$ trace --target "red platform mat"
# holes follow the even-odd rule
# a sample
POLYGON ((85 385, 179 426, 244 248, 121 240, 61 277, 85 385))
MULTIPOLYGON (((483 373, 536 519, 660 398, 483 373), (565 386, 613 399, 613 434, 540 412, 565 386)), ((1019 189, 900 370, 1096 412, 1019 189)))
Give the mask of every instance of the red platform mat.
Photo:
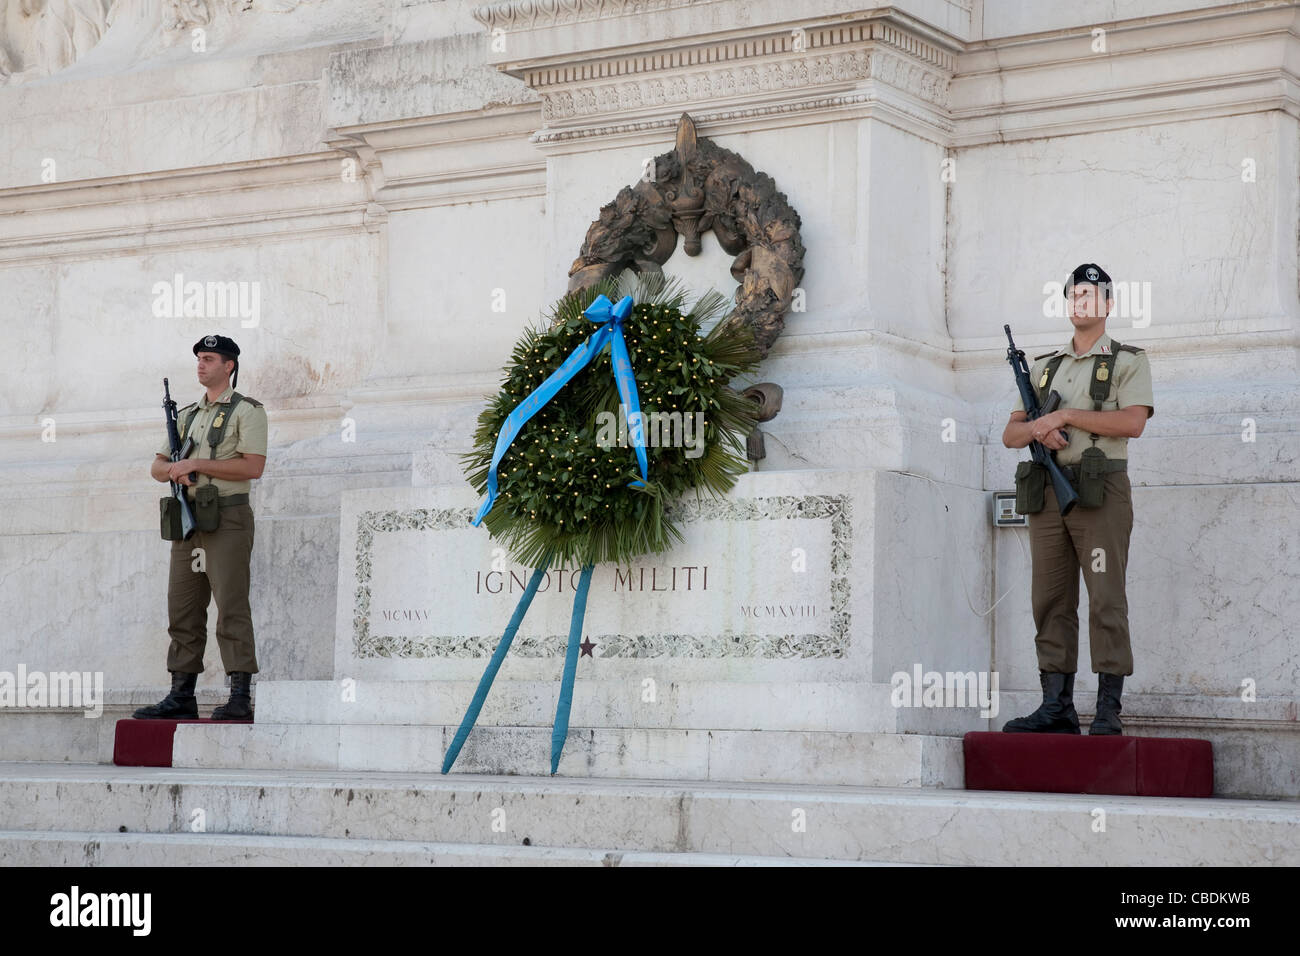
POLYGON ((972 732, 964 735, 965 779, 966 789, 1151 796, 1206 797, 1213 796, 1213 755, 1210 741, 1198 739, 985 732, 972 732))
POLYGON ((126 718, 118 720, 115 726, 115 737, 113 763, 119 766, 171 767, 173 740, 176 726, 181 723, 251 724, 254 720, 238 721, 212 721, 208 719, 179 720, 126 718))

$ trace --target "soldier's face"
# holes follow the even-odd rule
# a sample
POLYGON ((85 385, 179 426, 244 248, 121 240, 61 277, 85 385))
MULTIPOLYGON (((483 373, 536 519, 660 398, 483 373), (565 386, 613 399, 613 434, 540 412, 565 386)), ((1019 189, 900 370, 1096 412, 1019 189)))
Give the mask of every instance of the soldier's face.
POLYGON ((197 355, 197 371, 199 383, 205 387, 210 387, 229 379, 234 366, 233 361, 217 353, 201 351, 197 355))
POLYGON ((1105 318, 1109 311, 1111 301, 1098 286, 1090 283, 1080 283, 1071 287, 1068 301, 1072 321, 1076 326, 1091 325, 1099 319, 1105 318))

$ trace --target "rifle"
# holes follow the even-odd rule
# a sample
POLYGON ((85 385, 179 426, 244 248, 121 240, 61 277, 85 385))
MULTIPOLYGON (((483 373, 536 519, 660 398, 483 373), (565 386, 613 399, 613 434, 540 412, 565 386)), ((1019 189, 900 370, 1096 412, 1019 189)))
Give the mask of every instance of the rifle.
MULTIPOLYGON (((183 445, 180 440, 177 424, 177 406, 170 396, 168 379, 164 377, 164 388, 165 396, 163 406, 166 416, 167 429, 171 452, 170 459, 173 463, 188 458, 194 447, 193 438, 188 435, 183 445)), ((185 486, 173 480, 170 484, 172 494, 180 503, 183 540, 187 540, 194 532, 196 525, 194 515, 186 494, 185 486)), ((191 482, 197 480, 197 473, 190 473, 191 482)))
MULTIPOLYGON (((1029 377, 1029 369, 1023 351, 1016 348, 1009 325, 1004 325, 1009 344, 1007 359, 1012 367, 1028 419, 1032 421, 1056 410, 1060 406, 1061 396, 1056 390, 1052 390, 1041 408, 1029 377)), ((1079 496, 1056 462, 1055 453, 1037 441, 1030 441, 1029 449, 1033 461, 1046 468, 1056 495, 1061 516, 1066 515, 1077 503, 1079 496)))

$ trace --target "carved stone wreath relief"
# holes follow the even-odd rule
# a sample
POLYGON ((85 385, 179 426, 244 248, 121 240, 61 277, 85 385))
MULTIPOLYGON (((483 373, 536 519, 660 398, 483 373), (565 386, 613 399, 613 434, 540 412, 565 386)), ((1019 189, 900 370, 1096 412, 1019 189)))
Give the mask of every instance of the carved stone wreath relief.
MULTIPOLYGON (((654 176, 622 189, 591 224, 579 254, 569 271, 570 292, 631 269, 658 272, 676 249, 679 235, 689 257, 701 253, 701 234, 711 229, 722 249, 735 257, 729 271, 740 284, 735 296, 736 308, 722 321, 740 323, 752 329, 760 355, 765 357, 780 334, 796 288, 803 278, 804 249, 800 235, 801 219, 769 175, 757 171, 739 155, 697 136, 694 121, 684 112, 679 121, 675 148, 654 158, 654 176)), ((760 404, 759 421, 768 421, 780 410, 781 388, 773 383, 759 383, 743 393, 760 404)), ((762 435, 756 428, 749 440, 749 456, 756 461, 764 456, 762 435)))

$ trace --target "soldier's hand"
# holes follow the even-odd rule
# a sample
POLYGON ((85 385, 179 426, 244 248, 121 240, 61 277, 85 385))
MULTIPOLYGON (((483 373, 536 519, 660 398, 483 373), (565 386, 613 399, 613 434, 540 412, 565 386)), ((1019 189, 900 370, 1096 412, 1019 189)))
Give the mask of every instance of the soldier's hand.
POLYGON ((1058 451, 1067 446, 1069 440, 1064 414, 1058 410, 1034 420, 1031 424, 1031 432, 1033 439, 1039 441, 1049 450, 1058 451))
POLYGON ((1036 434, 1064 429, 1068 425, 1063 411, 1057 410, 1034 420, 1036 434))
POLYGON ((1047 449, 1054 451, 1058 451, 1064 449, 1068 444, 1068 434, 1059 428, 1045 433, 1043 437, 1039 440, 1047 449))
POLYGON ((169 480, 189 486, 194 483, 190 478, 191 473, 197 472, 197 463, 193 460, 189 459, 185 459, 180 461, 172 463, 168 469, 168 474, 169 480))

